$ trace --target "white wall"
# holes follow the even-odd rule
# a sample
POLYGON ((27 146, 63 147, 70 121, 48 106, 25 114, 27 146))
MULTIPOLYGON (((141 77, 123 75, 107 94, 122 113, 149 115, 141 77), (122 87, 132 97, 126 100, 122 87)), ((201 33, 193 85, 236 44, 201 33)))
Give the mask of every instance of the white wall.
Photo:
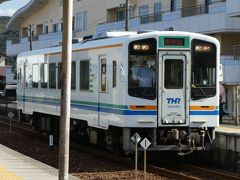
POLYGON ((228 15, 233 16, 240 15, 240 1, 238 0, 226 0, 226 11, 228 15))
POLYGON ((14 77, 14 73, 12 71, 12 66, 11 68, 10 66, 6 68, 6 84, 16 84, 17 82, 16 78, 15 80, 14 77))

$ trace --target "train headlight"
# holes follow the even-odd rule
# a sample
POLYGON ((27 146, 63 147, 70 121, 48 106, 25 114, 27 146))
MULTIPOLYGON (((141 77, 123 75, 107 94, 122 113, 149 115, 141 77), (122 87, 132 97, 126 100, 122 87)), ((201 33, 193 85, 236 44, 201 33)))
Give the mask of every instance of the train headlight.
POLYGON ((139 44, 134 44, 133 47, 134 50, 141 50, 141 45, 139 44))
POLYGON ((195 47, 195 51, 198 52, 210 52, 211 51, 211 47, 207 45, 196 45, 195 47))
POLYGON ((138 51, 142 50, 140 51, 148 51, 150 48, 148 44, 134 44, 133 47, 134 50, 138 51))
POLYGON ((149 49, 149 45, 146 44, 141 46, 141 50, 146 51, 150 50, 149 49))

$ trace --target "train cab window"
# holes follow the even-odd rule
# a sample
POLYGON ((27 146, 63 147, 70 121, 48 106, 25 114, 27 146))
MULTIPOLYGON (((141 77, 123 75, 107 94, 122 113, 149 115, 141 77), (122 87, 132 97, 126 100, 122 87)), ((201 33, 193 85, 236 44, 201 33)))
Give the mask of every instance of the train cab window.
POLYGON ((157 55, 156 44, 156 39, 152 38, 148 38, 150 39, 146 39, 134 41, 129 44, 129 58, 128 79, 128 94, 131 96, 146 99, 154 100, 156 97, 156 63, 157 55))
POLYGON ((216 45, 212 43, 205 41, 194 39, 196 40, 192 40, 192 55, 191 53, 192 61, 192 65, 191 86, 191 98, 194 100, 206 98, 215 96, 216 94, 216 64, 217 58, 216 45))
POLYGON ((71 77, 71 89, 76 89, 76 62, 72 62, 72 66, 71 77))
POLYGON ((113 61, 113 85, 112 83, 113 87, 114 89, 116 86, 116 81, 117 69, 117 65, 116 61, 113 61))
POLYGON ((56 63, 49 63, 49 88, 53 89, 56 88, 56 63))
POLYGON ((39 78, 39 65, 37 64, 33 64, 32 67, 32 88, 38 88, 39 78))
POLYGON ((45 63, 43 64, 41 64, 40 73, 41 87, 42 88, 47 88, 48 78, 48 71, 47 64, 45 63))
POLYGON ((89 61, 81 61, 80 64, 80 90, 89 90, 89 61))

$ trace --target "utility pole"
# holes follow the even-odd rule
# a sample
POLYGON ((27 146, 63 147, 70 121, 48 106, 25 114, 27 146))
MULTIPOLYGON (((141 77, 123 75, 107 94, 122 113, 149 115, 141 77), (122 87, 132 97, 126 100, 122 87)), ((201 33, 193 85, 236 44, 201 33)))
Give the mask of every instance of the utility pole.
POLYGON ((68 180, 69 174, 69 154, 70 122, 70 114, 71 92, 71 72, 72 50, 72 23, 73 5, 73 1, 71 0, 63 0, 63 25, 62 58, 62 81, 61 98, 61 102, 60 125, 60 129, 59 152, 59 180, 68 180))
POLYGON ((129 30, 128 26, 129 14, 129 0, 126 0, 125 11, 125 16, 126 14, 125 21, 125 31, 128 31, 129 30))
POLYGON ((29 29, 29 39, 30 51, 32 51, 32 43, 33 35, 32 26, 30 23, 29 27, 28 31, 29 29))

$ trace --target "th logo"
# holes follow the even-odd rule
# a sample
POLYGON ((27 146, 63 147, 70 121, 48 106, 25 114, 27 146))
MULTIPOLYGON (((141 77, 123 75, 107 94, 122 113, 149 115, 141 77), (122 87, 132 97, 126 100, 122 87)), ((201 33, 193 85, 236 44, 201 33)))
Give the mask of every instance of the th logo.
POLYGON ((180 98, 167 98, 167 103, 170 104, 180 104, 180 98))

